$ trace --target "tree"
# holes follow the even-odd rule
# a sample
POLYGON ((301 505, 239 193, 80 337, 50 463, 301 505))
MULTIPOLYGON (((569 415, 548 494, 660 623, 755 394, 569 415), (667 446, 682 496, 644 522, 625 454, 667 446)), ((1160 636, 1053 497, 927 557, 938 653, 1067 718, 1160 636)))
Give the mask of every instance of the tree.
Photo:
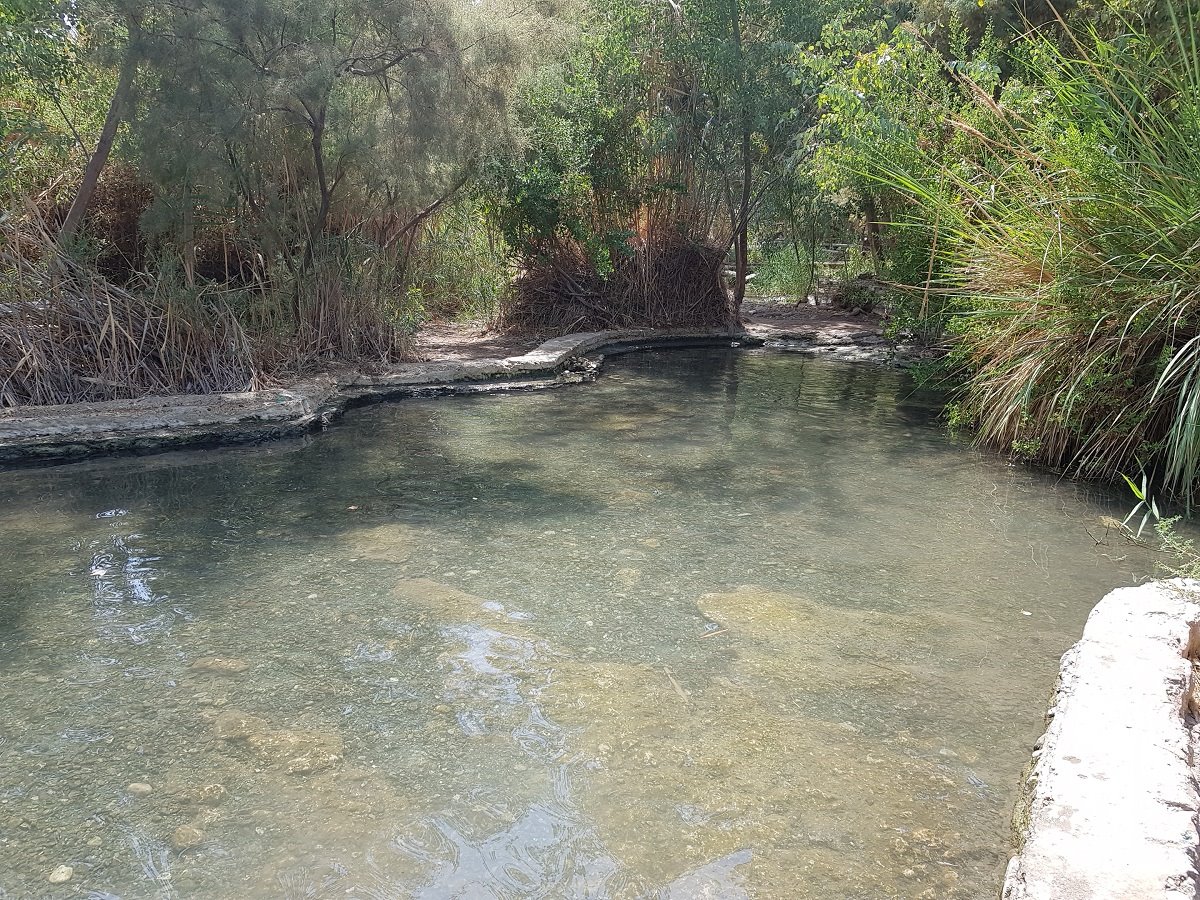
MULTIPOLYGON (((507 138, 506 104, 509 86, 524 64, 522 48, 541 39, 545 18, 490 4, 487 10, 449 0, 382 0, 370 3, 342 0, 269 0, 248 5, 234 0, 204 0, 173 19, 171 32, 162 37, 156 80, 137 126, 142 158, 176 215, 160 208, 159 226, 179 228, 200 195, 208 200, 235 196, 238 209, 274 237, 268 242, 303 269, 312 265, 324 238, 391 217, 401 229, 466 182, 465 175, 489 145, 507 138)), ((394 229, 381 240, 395 240, 394 229)))
POLYGON ((82 178, 58 234, 59 246, 65 249, 74 241, 92 198, 101 174, 108 160, 119 129, 129 112, 139 60, 143 13, 139 8, 140 4, 130 4, 123 9, 116 10, 117 18, 124 21, 125 42, 119 65, 117 81, 96 146, 91 152, 82 178))
POLYGON ((33 98, 46 99, 55 105, 59 104, 61 86, 73 71, 74 60, 57 4, 46 0, 7 0, 0 8, 0 91, 9 102, 0 102, 0 145, 4 171, 8 170, 14 158, 28 138, 44 129, 35 116, 33 98), (26 98, 12 95, 26 92, 26 98))
POLYGON ((694 96, 685 108, 698 153, 718 179, 728 222, 728 245, 734 256, 733 294, 737 305, 744 299, 749 270, 750 230, 771 189, 812 153, 805 140, 816 115, 821 83, 814 68, 805 65, 806 52, 819 43, 826 23, 857 13, 860 4, 831 2, 798 5, 781 0, 691 0, 682 4, 681 26, 672 50, 684 67, 693 71, 694 96))
POLYGON ((66 29, 57 4, 46 0, 7 0, 0 8, 0 85, 8 86, 22 79, 49 90, 65 76, 71 61, 66 39, 66 29))

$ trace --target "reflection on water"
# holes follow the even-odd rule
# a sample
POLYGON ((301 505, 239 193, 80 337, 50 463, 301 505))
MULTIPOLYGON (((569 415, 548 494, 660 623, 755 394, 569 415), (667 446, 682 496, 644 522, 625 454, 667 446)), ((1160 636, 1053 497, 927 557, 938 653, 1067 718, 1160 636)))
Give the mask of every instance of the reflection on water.
POLYGON ((0 897, 573 898, 977 898, 994 894, 1007 856, 1009 808, 1058 663, 1096 598, 1152 569, 1140 550, 1090 539, 1097 517, 1122 512, 1107 499, 956 446, 930 423, 930 408, 901 374, 767 353, 679 351, 611 360, 600 383, 572 391, 407 403, 359 411, 319 440, 247 452, 172 455, 0 475, 0 897), (46 880, 59 865, 74 870, 63 886, 46 880))

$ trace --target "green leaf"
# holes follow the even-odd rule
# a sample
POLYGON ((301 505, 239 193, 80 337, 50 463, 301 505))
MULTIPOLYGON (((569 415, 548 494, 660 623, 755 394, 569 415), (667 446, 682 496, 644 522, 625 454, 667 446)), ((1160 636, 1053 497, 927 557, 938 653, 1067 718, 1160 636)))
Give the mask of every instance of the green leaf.
POLYGON ((1121 472, 1121 476, 1129 486, 1132 492, 1139 501, 1146 502, 1146 497, 1145 492, 1125 474, 1121 472))

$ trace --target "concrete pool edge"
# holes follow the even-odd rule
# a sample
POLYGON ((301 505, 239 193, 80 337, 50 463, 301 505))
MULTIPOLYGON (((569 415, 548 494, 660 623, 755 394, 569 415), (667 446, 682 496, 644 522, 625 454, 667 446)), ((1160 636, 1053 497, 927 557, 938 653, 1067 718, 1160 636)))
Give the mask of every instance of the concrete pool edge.
POLYGON ((742 329, 633 329, 573 334, 549 340, 525 354, 503 358, 433 361, 396 365, 378 374, 350 373, 312 377, 275 389, 222 394, 174 395, 52 406, 27 406, 0 410, 0 465, 11 466, 74 461, 97 456, 154 453, 177 449, 254 444, 322 429, 348 408, 369 403, 406 397, 522 390, 555 387, 595 379, 597 366, 584 357, 660 347, 761 345, 764 340, 742 329))
POLYGON ((1081 639, 1064 655, 1044 734, 1037 745, 1014 822, 1023 844, 1008 866, 1002 892, 1003 900, 1191 900, 1199 895, 1200 805, 1193 752, 1200 687, 1195 675, 1195 658, 1200 647, 1200 582, 1177 579, 1118 589, 1105 596, 1090 614, 1081 639))

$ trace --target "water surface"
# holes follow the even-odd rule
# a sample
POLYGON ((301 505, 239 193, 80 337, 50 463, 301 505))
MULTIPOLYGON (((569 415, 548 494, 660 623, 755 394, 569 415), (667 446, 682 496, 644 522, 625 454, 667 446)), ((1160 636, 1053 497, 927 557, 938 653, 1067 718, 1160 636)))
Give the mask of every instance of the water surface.
POLYGON ((703 350, 636 354, 609 361, 598 384, 554 392, 407 402, 361 410, 316 439, 266 448, 119 460, 0 475, 0 897, 239 898, 992 898, 1007 859, 1010 808, 1062 654, 1100 595, 1152 571, 1151 559, 1105 535, 1099 517, 1124 514, 1118 503, 954 443, 932 421, 934 407, 898 372, 781 354, 703 350), (73 880, 57 888, 45 880, 57 865, 73 866, 73 880))

